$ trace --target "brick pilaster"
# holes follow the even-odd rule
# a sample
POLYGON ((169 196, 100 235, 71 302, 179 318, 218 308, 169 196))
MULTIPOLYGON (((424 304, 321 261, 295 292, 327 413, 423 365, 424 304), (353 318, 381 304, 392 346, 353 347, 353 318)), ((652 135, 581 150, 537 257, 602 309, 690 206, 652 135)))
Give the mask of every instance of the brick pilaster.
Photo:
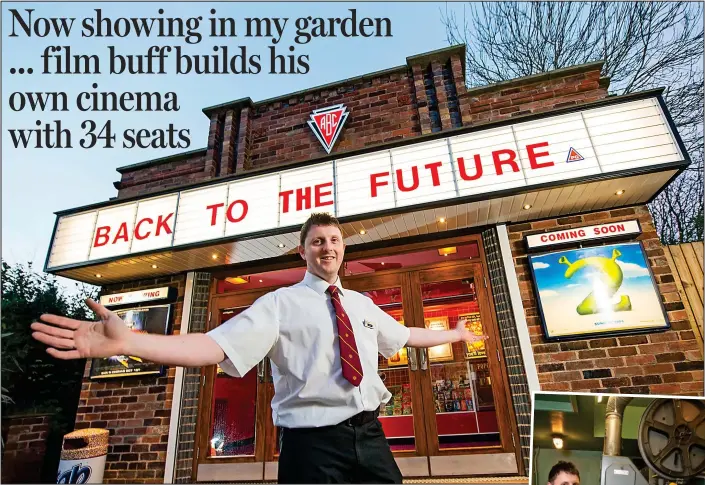
POLYGON ((422 134, 426 134, 431 133, 431 122, 425 85, 424 84, 424 74, 423 69, 420 65, 416 64, 412 66, 413 80, 415 91, 420 125, 422 134))
POLYGON ((223 176, 228 175, 234 171, 235 167, 235 163, 234 159, 235 151, 236 121, 236 114, 234 110, 228 110, 225 114, 223 129, 223 134, 222 151, 220 159, 220 175, 223 176))
POLYGON ((433 81, 435 88, 442 129, 447 129, 451 128, 451 119, 448 104, 448 96, 443 77, 443 66, 439 61, 435 60, 431 62, 433 77, 433 81))

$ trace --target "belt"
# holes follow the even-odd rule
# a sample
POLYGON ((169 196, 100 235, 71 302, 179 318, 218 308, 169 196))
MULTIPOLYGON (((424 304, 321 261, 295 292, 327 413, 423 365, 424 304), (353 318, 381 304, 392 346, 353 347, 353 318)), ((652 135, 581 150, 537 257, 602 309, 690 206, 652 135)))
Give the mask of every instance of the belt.
POLYGON ((379 409, 374 411, 363 411, 340 423, 340 425, 355 426, 359 426, 370 422, 375 420, 379 415, 379 409))

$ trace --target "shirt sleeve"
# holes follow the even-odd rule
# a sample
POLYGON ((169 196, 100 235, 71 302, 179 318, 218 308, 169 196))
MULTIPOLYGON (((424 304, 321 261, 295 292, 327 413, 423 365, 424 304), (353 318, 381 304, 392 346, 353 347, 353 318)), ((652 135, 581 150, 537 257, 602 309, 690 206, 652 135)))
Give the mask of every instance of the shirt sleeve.
POLYGON ((408 342, 410 335, 410 329, 401 324, 376 305, 372 300, 368 298, 369 306, 373 308, 371 311, 374 315, 374 321, 376 321, 378 327, 377 336, 378 350, 385 358, 389 358, 398 352, 408 342))
POLYGON ((277 317, 277 295, 273 292, 258 298, 251 307, 207 333, 221 347, 227 358, 219 364, 226 373, 238 377, 242 377, 268 354, 276 342, 279 334, 279 325, 277 317))

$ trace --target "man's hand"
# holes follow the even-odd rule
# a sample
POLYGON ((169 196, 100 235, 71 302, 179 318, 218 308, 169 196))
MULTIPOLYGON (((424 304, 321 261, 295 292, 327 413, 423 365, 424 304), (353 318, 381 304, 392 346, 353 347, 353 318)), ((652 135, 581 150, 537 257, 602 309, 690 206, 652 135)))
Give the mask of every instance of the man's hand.
POLYGON ((488 338, 486 335, 477 335, 466 328, 467 319, 460 319, 457 323, 455 330, 459 335, 459 340, 464 342, 471 343, 482 341, 488 338))
POLYGON ((137 358, 160 364, 193 367, 217 364, 223 361, 225 356, 219 345, 208 335, 201 333, 178 335, 163 335, 131 332, 119 316, 89 298, 86 303, 101 320, 96 322, 81 321, 55 315, 45 314, 40 317, 43 323, 37 322, 31 324, 34 338, 50 347, 46 350, 51 356, 61 359, 100 358, 121 355, 137 358))
POLYGON ((47 353, 56 358, 63 359, 98 358, 124 354, 129 338, 133 334, 120 317, 103 306, 91 299, 87 299, 86 304, 101 320, 97 322, 81 321, 50 314, 41 315, 40 320, 47 323, 36 322, 31 324, 33 332, 32 336, 37 340, 49 346, 47 353))

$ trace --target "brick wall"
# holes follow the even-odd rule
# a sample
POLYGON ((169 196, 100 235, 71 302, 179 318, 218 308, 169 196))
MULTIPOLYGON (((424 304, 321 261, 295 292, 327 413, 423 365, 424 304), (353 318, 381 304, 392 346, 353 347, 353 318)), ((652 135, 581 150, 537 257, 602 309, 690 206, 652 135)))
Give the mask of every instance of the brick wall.
POLYGON ((634 207, 512 225, 508 226, 510 242, 539 377, 542 389, 551 391, 612 392, 643 394, 662 394, 703 395, 703 355, 696 341, 658 237, 655 231, 652 218, 646 206, 634 207), (643 233, 637 238, 643 244, 672 328, 665 332, 626 336, 584 339, 559 343, 545 342, 523 239, 530 234, 631 219, 639 219, 643 233))
POLYGON ((500 120, 509 119, 528 114, 546 112, 559 108, 574 106, 605 98, 607 94, 608 80, 600 77, 601 62, 573 67, 488 86, 468 90, 459 95, 460 108, 464 125, 477 125, 500 120))
POLYGON ((313 110, 344 102, 350 113, 336 146, 336 154, 376 144, 393 141, 421 134, 414 98, 414 87, 408 72, 403 70, 370 79, 363 79, 344 85, 309 92, 256 107, 251 119, 252 145, 249 168, 261 168, 287 162, 301 161, 326 155, 326 151, 314 135, 307 123, 313 110))
MULTIPOLYGON (((104 483, 163 483, 174 382, 175 367, 169 367, 165 377, 130 377, 91 381, 88 377, 90 368, 90 360, 87 364, 78 407, 75 428, 106 428, 110 430, 109 447, 104 478, 104 483)), ((162 278, 107 287, 103 289, 103 294, 108 294, 162 286, 173 286, 178 288, 178 298, 172 317, 173 333, 179 333, 186 277, 178 275, 168 278, 162 278)))
POLYGON ((152 192, 198 182, 208 179, 205 169, 207 151, 204 149, 139 164, 121 169, 122 176, 120 182, 115 182, 114 186, 118 189, 118 197, 123 198, 146 194, 152 192))
POLYGON ((7 427, 7 433, 2 458, 2 483, 41 483, 51 415, 29 415, 27 416, 12 416, 3 418, 3 427, 7 427))

